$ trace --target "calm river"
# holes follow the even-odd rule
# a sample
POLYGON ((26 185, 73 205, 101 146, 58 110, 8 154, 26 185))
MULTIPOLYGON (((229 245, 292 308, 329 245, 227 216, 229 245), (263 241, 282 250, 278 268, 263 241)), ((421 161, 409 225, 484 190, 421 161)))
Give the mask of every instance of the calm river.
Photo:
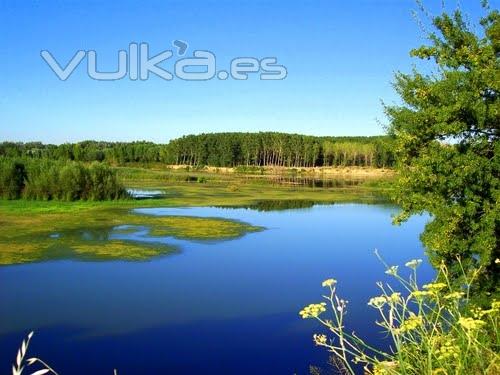
MULTIPOLYGON (((383 266, 372 253, 377 248, 388 263, 403 266, 408 259, 424 257, 419 238, 427 217, 415 217, 400 227, 391 225, 391 215, 398 211, 395 207, 383 205, 338 204, 277 211, 263 211, 241 208, 165 208, 136 210, 141 214, 216 217, 236 219, 267 228, 234 240, 204 242, 161 239, 180 248, 178 253, 143 262, 108 261, 92 262, 62 260, 0 267, 0 373, 8 374, 21 340, 31 330, 35 331, 29 354, 44 359, 62 375, 112 374, 116 368, 119 375, 136 374, 308 374, 310 365, 325 366, 328 356, 322 349, 314 347, 311 336, 319 330, 314 321, 300 319, 298 312, 306 304, 320 301, 322 280, 332 277, 338 280, 339 293, 349 301, 348 325, 360 335, 379 343, 382 337, 373 322, 377 315, 367 304, 369 297, 378 294, 375 281, 386 280, 383 266)), ((135 233, 123 233, 116 236, 129 236, 140 241, 152 241, 143 229, 135 233)), ((431 267, 425 263, 420 270, 420 281, 427 281, 432 275, 431 267)))

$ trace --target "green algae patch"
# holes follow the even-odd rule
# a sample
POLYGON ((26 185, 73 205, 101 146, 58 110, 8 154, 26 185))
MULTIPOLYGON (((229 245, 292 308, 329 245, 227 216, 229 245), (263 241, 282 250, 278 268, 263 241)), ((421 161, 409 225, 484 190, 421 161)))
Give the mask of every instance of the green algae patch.
POLYGON ((74 253, 75 257, 84 260, 114 260, 137 261, 143 261, 156 257, 177 252, 176 248, 169 245, 157 243, 147 243, 119 240, 110 240, 102 244, 90 244, 82 242, 71 245, 71 249, 74 253))
POLYGON ((226 239, 231 239, 240 237, 247 233, 262 230, 262 228, 253 226, 242 222, 217 218, 184 217, 182 216, 167 216, 149 217, 148 216, 135 219, 140 222, 146 221, 150 227, 149 234, 154 237, 173 237, 181 239, 211 240, 226 239))
POLYGON ((179 250, 173 246, 157 243, 153 244, 119 240, 111 240, 104 242, 74 241, 63 239, 52 239, 34 242, 32 241, 19 239, 18 241, 6 244, 0 242, 0 265, 20 264, 62 259, 67 259, 87 261, 107 261, 112 260, 135 261, 145 261, 160 256, 174 253, 179 250))
POLYGON ((227 240, 237 238, 249 233, 258 231, 263 229, 242 222, 217 218, 210 218, 175 216, 155 216, 136 214, 126 209, 105 208, 84 210, 75 215, 69 212, 34 212, 30 214, 10 212, 4 213, 0 219, 0 265, 19 264, 61 259, 70 259, 88 261, 108 261, 112 260, 135 261, 145 261, 157 257, 180 252, 179 248, 169 243, 169 239, 174 238, 184 240, 227 240), (136 236, 139 232, 147 237, 136 236))

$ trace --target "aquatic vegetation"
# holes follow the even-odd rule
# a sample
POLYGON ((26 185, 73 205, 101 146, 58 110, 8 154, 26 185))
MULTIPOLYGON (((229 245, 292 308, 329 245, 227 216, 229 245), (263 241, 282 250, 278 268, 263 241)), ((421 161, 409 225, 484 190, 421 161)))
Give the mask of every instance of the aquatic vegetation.
POLYGON ((412 260, 405 264, 411 271, 410 278, 404 278, 398 274, 398 267, 386 265, 387 273, 400 283, 401 291, 397 291, 389 284, 377 283, 383 294, 371 298, 367 304, 379 312, 378 326, 382 327, 391 341, 391 351, 383 351, 367 343, 353 332, 349 334, 345 327, 345 321, 347 301, 340 298, 337 292, 337 282, 333 279, 326 280, 321 284, 329 292, 324 296, 326 302, 308 305, 299 313, 302 318, 316 319, 333 337, 329 337, 323 333, 313 334, 313 342, 332 353, 340 373, 355 374, 362 368, 365 374, 393 375, 402 374, 420 375, 425 374, 500 374, 499 335, 500 301, 494 300, 487 310, 470 301, 469 293, 472 280, 468 280, 463 289, 459 289, 450 281, 448 268, 442 264, 435 282, 427 284, 420 288, 416 282, 417 270, 420 260, 412 260), (329 318, 325 316, 327 309, 331 310, 329 318))
POLYGON ((76 216, 64 213, 41 213, 33 215, 7 215, 0 219, 0 265, 19 264, 54 259, 109 260, 144 261, 155 257, 178 252, 178 248, 165 241, 163 237, 190 240, 225 240, 239 237, 247 233, 263 229, 242 222, 215 218, 140 215, 123 209, 84 210, 76 216), (149 237, 156 237, 159 241, 147 242, 133 236, 140 229, 145 229, 149 237))
MULTIPOLYGON (((261 210, 270 210, 309 207, 316 203, 351 202, 374 203, 384 201, 378 188, 359 186, 331 189, 321 188, 317 189, 282 186, 270 186, 267 182, 257 181, 253 178, 249 180, 234 175, 226 176, 212 174, 204 184, 182 183, 156 186, 163 181, 164 172, 148 169, 137 169, 139 175, 128 181, 137 186, 148 186, 149 176, 153 176, 155 188, 166 192, 162 198, 137 200, 131 199, 111 201, 52 201, 4 200, 0 202, 0 264, 16 264, 53 259, 107 260, 111 259, 144 260, 179 251, 172 246, 167 245, 161 238, 168 237, 191 240, 227 240, 261 229, 239 222, 214 218, 164 217, 137 215, 130 212, 132 208, 212 205, 230 207, 246 207, 261 210), (153 244, 128 240, 106 241, 109 233, 121 235, 133 234, 138 227, 147 227, 148 235, 160 239, 153 244), (82 230, 104 232, 102 241, 83 241, 77 234, 82 230), (227 186, 232 181, 239 184, 238 192, 228 191, 227 186), (50 238, 55 234, 65 234, 60 239, 50 238)), ((117 170, 119 175, 124 171, 136 170, 131 168, 122 168, 117 170)))
POLYGON ((249 232, 253 232, 263 229, 236 221, 217 218, 206 218, 178 216, 159 216, 137 215, 131 215, 128 219, 130 223, 141 225, 145 224, 150 226, 149 235, 157 237, 164 237, 169 236, 182 239, 197 239, 202 240, 225 239, 235 238, 249 232))
POLYGON ((53 238, 48 235, 43 238, 36 236, 34 238, 30 236, 20 236, 8 242, 0 241, 0 265, 18 264, 36 262, 54 259, 102 260, 121 260, 134 261, 147 260, 157 256, 168 254, 178 251, 174 246, 161 243, 145 243, 141 242, 111 239, 93 240, 87 239, 83 236, 68 232, 53 238))

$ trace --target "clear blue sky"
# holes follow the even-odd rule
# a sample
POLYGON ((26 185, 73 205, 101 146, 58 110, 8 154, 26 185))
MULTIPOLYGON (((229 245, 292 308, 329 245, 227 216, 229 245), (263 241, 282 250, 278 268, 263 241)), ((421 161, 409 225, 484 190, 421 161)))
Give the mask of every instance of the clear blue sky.
MULTIPOLYGON (((374 135, 384 132, 379 122, 385 122, 380 101, 392 102, 397 100, 390 83, 395 70, 408 71, 414 62, 408 55, 409 49, 423 43, 422 35, 410 12, 416 8, 414 0, 389 0, 237 1, 233 0, 213 1, 30 1, 0 0, 0 140, 26 141, 31 140, 59 143, 89 139, 106 140, 147 140, 162 142, 189 133, 229 131, 280 131, 322 135, 374 135), (256 75, 247 81, 213 80, 204 82, 168 81, 153 77, 146 81, 131 81, 127 78, 111 82, 95 81, 86 76, 86 59, 67 81, 60 81, 40 57, 40 50, 48 50, 65 65, 77 50, 97 50, 99 70, 114 70, 117 65, 117 50, 128 48, 129 42, 148 42, 153 54, 172 48, 171 43, 175 38, 189 42, 188 56, 196 49, 213 51, 217 57, 218 67, 227 68, 232 57, 251 56, 259 58, 274 56, 289 70, 284 81, 260 81, 256 75)), ((463 1, 462 8, 474 17, 480 13, 479 0, 463 1)), ((437 0, 427 0, 430 9, 438 11, 437 0)), ((173 65, 170 59, 165 65, 167 69, 173 65)), ((498 1, 491 1, 492 6, 498 6, 498 1)))

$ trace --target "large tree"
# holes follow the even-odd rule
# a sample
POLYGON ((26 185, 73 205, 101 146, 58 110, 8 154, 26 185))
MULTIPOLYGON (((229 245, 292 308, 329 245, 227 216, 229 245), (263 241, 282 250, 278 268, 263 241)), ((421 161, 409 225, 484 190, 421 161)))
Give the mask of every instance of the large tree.
POLYGON ((389 131, 397 138, 396 154, 399 177, 397 198, 404 210, 396 221, 405 220, 412 214, 426 212, 432 216, 421 237, 434 264, 443 261, 455 268, 456 274, 460 273, 457 257, 461 258, 467 270, 481 268, 480 286, 489 290, 496 289, 498 285, 499 266, 495 260, 499 258, 500 216, 499 198, 500 146, 500 71, 499 67, 500 47, 500 18, 498 10, 491 10, 487 4, 483 4, 484 15, 480 20, 478 30, 474 30, 475 25, 466 21, 460 10, 429 17, 434 31, 428 35, 429 44, 411 51, 411 55, 428 62, 430 66, 425 74, 414 69, 410 74, 397 73, 394 85, 404 104, 385 107, 390 121, 389 131))

